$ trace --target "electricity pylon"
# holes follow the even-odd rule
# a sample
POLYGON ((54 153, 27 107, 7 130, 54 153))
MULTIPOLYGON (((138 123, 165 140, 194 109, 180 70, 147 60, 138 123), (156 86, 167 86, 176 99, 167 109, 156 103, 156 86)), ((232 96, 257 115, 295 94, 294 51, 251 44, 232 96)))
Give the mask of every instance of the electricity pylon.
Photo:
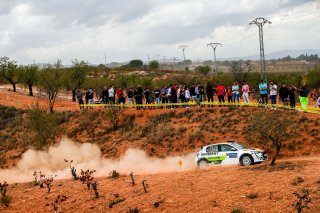
POLYGON ((183 62, 184 70, 186 71, 185 57, 185 49, 189 46, 185 45, 181 45, 183 46, 178 47, 182 49, 183 55, 183 60, 184 58, 183 62))
POLYGON ((220 43, 211 43, 207 44, 207 47, 211 46, 213 48, 214 54, 214 61, 215 69, 213 70, 214 72, 214 76, 216 76, 216 72, 218 71, 217 67, 216 58, 216 48, 219 46, 223 47, 222 46, 222 44, 220 43))
POLYGON ((263 32, 263 27, 265 24, 269 24, 273 23, 267 20, 268 19, 263 18, 259 17, 261 18, 257 18, 250 23, 249 25, 250 25, 254 24, 258 26, 259 30, 259 34, 260 52, 260 64, 261 80, 266 80, 266 73, 265 62, 264 49, 263 32))

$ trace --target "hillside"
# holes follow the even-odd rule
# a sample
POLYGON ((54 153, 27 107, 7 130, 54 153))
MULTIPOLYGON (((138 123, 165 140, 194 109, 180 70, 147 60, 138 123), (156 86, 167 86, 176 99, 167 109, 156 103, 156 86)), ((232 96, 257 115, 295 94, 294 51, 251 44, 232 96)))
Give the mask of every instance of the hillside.
MULTIPOLYGON (((248 132, 247 126, 250 116, 258 112, 263 112, 270 116, 276 111, 269 109, 259 108, 212 107, 164 109, 129 109, 124 111, 120 119, 118 128, 115 130, 108 117, 108 108, 77 111, 77 104, 67 100, 59 100, 56 113, 47 115, 53 116, 55 125, 50 128, 55 134, 39 146, 39 139, 30 125, 29 114, 31 104, 36 100, 40 100, 40 105, 44 106, 46 101, 17 94, 4 96, 10 93, 2 93, 0 103, 13 106, 19 100, 25 100, 25 104, 19 104, 17 108, 0 105, 0 164, 0 181, 9 180, 8 194, 13 198, 9 208, 0 207, 0 211, 7 212, 47 212, 53 212, 52 204, 58 195, 64 195, 68 198, 57 206, 59 212, 98 212, 129 212, 135 208, 142 212, 230 212, 237 209, 241 212, 294 212, 293 204, 298 200, 292 193, 304 194, 309 193, 311 198, 310 208, 303 212, 320 212, 320 172, 319 147, 320 115, 292 111, 293 120, 298 126, 295 133, 283 144, 276 166, 272 167, 268 166, 269 162, 249 167, 231 166, 218 166, 202 170, 194 169, 194 154, 201 146, 216 142, 235 140, 250 147, 264 148, 272 157, 275 149, 270 142, 260 141, 248 132), (71 180, 70 169, 64 159, 73 160, 79 176, 81 169, 97 170, 92 174, 98 183, 99 198, 95 198, 92 190, 87 190, 85 184, 71 180), (51 193, 47 194, 47 188, 41 189, 32 182, 34 170, 54 177, 51 193), (122 175, 117 179, 107 178, 114 169, 122 175), (133 172, 136 185, 131 187, 130 172, 133 172), (147 193, 143 193, 142 180, 148 184, 147 193), (182 160, 182 171, 179 172, 178 160, 182 160), (122 199, 124 200, 109 207, 113 203, 122 199)), ((278 109, 280 116, 287 116, 286 110, 278 109)))
MULTIPOLYGON (((272 110, 268 110, 256 108, 245 108, 213 107, 211 108, 194 108, 190 109, 180 108, 174 110, 168 109, 148 109, 142 110, 128 109, 120 119, 119 128, 115 131, 107 117, 108 113, 106 109, 56 113, 57 119, 57 125, 60 127, 55 137, 48 141, 48 145, 52 144, 60 140, 61 136, 66 136, 74 141, 83 143, 92 141, 100 147, 104 158, 117 158, 123 155, 127 149, 132 148, 144 150, 149 156, 165 157, 171 155, 184 154, 196 151, 203 145, 221 141, 235 140, 250 147, 257 147, 266 149, 271 155, 274 150, 271 143, 265 143, 249 136, 245 128, 249 115, 258 111, 264 110, 268 113, 272 113, 272 110), (94 131, 94 139, 90 135, 90 131, 94 131)), ((2 141, 0 145, 1 168, 7 168, 15 165, 20 158, 22 153, 30 148, 35 147, 35 135, 29 128, 24 110, 20 110, 2 107, 2 119, 0 133, 2 141)), ((320 141, 319 134, 320 128, 319 115, 294 112, 296 121, 299 125, 298 134, 292 136, 290 140, 285 143, 279 157, 304 156, 318 154, 320 150, 319 141, 320 141)))

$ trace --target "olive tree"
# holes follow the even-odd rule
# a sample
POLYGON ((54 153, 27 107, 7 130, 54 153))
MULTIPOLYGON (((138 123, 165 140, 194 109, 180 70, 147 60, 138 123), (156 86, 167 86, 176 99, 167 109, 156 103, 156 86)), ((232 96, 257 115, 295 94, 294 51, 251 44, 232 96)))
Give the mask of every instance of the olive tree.
POLYGON ((197 72, 204 75, 204 76, 208 76, 207 75, 211 70, 212 69, 208 66, 198 66, 197 68, 196 66, 196 70, 195 68, 196 72, 197 72))
POLYGON ((29 96, 33 96, 33 87, 37 82, 39 74, 39 67, 32 65, 29 65, 25 66, 20 66, 19 69, 19 79, 22 84, 28 87, 29 91, 29 96))
POLYGON ((72 100, 75 101, 76 101, 76 90, 79 89, 80 89, 84 82, 89 68, 87 63, 83 61, 79 61, 76 59, 72 61, 72 65, 70 75, 70 84, 72 92, 72 100))
POLYGON ((130 68, 137 68, 135 69, 139 68, 142 68, 143 66, 143 61, 138 59, 134 59, 136 60, 131 60, 128 65, 130 68))
POLYGON ((149 68, 152 70, 158 70, 159 68, 159 62, 154 60, 155 61, 151 61, 149 64, 149 68))
POLYGON ((50 112, 53 112, 54 105, 58 96, 58 94, 61 90, 63 86, 62 77, 62 72, 63 68, 62 65, 61 60, 57 60, 57 61, 54 65, 48 64, 47 67, 40 73, 39 78, 39 88, 48 95, 49 105, 50 112))
POLYGON ((272 110, 270 111, 265 110, 253 113, 249 118, 248 126, 246 127, 247 133, 247 139, 266 144, 270 141, 275 149, 275 153, 270 164, 274 165, 277 158, 284 143, 292 139, 296 132, 298 128, 296 119, 296 112, 283 110, 272 110))
POLYGON ((5 56, 0 58, 0 73, 1 77, 10 83, 13 87, 13 92, 16 92, 16 84, 20 83, 19 82, 18 75, 18 69, 16 61, 13 61, 8 58, 8 57, 5 56))

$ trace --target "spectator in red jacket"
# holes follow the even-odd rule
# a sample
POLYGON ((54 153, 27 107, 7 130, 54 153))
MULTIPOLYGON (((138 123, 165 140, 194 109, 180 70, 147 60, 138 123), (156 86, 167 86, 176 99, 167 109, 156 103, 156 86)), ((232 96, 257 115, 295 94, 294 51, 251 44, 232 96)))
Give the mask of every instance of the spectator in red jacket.
POLYGON ((218 83, 217 90, 219 103, 224 102, 222 103, 226 102, 224 100, 225 93, 225 89, 224 85, 222 85, 219 81, 218 83))
POLYGON ((232 101, 232 89, 230 85, 228 86, 227 87, 227 93, 228 99, 228 103, 231 103, 232 101))
POLYGON ((121 88, 118 88, 118 90, 116 92, 118 99, 118 104, 122 104, 121 103, 125 104, 124 92, 123 91, 121 88))

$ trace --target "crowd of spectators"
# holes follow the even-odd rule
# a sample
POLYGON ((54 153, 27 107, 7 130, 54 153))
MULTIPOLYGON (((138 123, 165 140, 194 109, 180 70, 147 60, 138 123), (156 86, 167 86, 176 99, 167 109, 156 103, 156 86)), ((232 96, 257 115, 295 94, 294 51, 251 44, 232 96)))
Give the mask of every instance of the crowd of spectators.
MULTIPOLYGON (((249 86, 245 81, 240 84, 234 81, 232 85, 224 85, 218 81, 217 87, 210 82, 205 86, 198 84, 187 85, 183 84, 180 85, 176 84, 153 89, 146 87, 139 86, 136 88, 130 88, 125 90, 121 87, 117 88, 111 85, 108 87, 104 87, 102 94, 96 94, 96 101, 94 100, 95 94, 93 88, 87 89, 83 92, 79 90, 77 92, 77 96, 80 106, 84 104, 139 104, 148 104, 185 103, 190 101, 200 103, 205 101, 210 102, 218 101, 220 103, 240 103, 240 99, 242 99, 244 103, 250 103, 251 97, 250 99, 251 91, 249 86)), ((299 89, 293 86, 289 86, 284 83, 283 82, 279 88, 272 80, 269 85, 262 79, 258 87, 259 91, 258 103, 264 104, 268 104, 270 99, 271 105, 276 105, 278 101, 283 104, 294 108, 296 105, 296 95, 298 95, 302 107, 305 111, 308 105, 308 98, 309 90, 304 83, 299 89)), ((320 96, 317 102, 320 108, 320 96)))

